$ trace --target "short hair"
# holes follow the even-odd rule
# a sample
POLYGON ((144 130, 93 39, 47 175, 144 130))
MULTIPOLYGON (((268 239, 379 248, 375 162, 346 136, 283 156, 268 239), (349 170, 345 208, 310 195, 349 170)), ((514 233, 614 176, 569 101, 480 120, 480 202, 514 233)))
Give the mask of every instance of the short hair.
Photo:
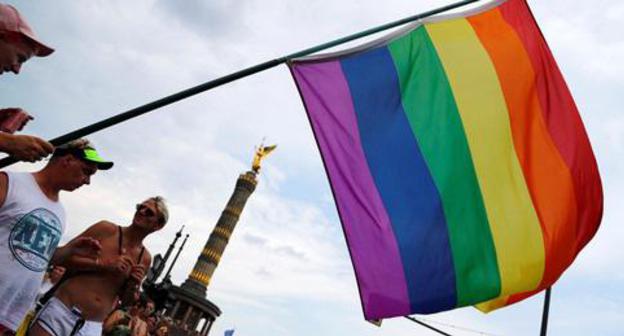
POLYGON ((62 145, 55 147, 58 149, 63 149, 67 150, 74 149, 80 149, 95 148, 91 142, 91 141, 86 138, 79 138, 66 143, 62 145))
POLYGON ((155 196, 150 198, 149 198, 145 201, 154 201, 157 210, 160 215, 160 220, 162 224, 166 224, 169 218, 169 214, 167 206, 165 202, 165 199, 161 196, 155 196))
POLYGON ((69 154, 74 155, 72 156, 78 157, 78 152, 85 149, 93 149, 95 148, 89 140, 85 138, 81 138, 74 140, 60 146, 57 146, 51 157, 55 158, 69 154))

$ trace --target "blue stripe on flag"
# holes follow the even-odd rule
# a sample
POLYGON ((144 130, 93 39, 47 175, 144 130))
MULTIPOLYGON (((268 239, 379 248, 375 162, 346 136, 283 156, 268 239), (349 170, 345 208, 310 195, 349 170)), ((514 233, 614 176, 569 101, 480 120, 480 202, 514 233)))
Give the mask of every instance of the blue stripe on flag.
POLYGON ((452 309, 456 304, 455 276, 447 229, 440 197, 411 129, 403 108, 398 79, 392 58, 386 47, 375 49, 341 60, 342 68, 349 85, 358 121, 361 139, 368 164, 391 221, 400 251, 410 297, 412 313, 426 313, 452 309))

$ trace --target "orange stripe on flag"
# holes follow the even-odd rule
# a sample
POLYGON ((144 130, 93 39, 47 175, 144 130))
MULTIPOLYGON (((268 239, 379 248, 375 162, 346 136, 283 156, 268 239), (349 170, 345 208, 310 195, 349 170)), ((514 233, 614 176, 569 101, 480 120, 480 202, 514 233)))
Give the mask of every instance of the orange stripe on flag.
POLYGON ((545 252, 545 270, 540 286, 554 282, 574 259, 577 210, 571 173, 560 154, 551 137, 543 117, 535 84, 535 73, 526 50, 513 28, 506 23, 499 10, 495 9, 472 17, 468 19, 491 58, 496 70, 505 98, 509 112, 514 144, 534 206, 537 212, 543 233, 545 252))

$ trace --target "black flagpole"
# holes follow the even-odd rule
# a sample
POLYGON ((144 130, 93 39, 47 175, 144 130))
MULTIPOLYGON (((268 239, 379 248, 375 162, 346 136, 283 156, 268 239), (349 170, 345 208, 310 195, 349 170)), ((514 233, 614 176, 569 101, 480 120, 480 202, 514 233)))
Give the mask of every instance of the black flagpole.
POLYGON ((547 327, 548 321, 549 311, 551 292, 551 287, 548 287, 545 292, 544 302, 542 316, 542 321, 541 325, 540 336, 546 336, 547 334, 547 327))
MULTIPOLYGON (((58 146, 115 125, 176 102, 244 77, 269 69, 286 62, 291 59, 305 56, 357 39, 367 36, 411 22, 454 9, 476 2, 481 0, 465 0, 405 18, 397 21, 382 25, 351 35, 341 38, 282 57, 261 63, 256 65, 227 75, 165 97, 127 111, 73 131, 64 135, 48 140, 52 145, 58 146)), ((13 157, 9 156, 0 160, 0 168, 3 168, 19 161, 13 157)))
POLYGON ((449 336, 453 336, 436 328, 417 319, 410 316, 403 316, 406 318, 412 321, 436 332, 442 335, 449 336))

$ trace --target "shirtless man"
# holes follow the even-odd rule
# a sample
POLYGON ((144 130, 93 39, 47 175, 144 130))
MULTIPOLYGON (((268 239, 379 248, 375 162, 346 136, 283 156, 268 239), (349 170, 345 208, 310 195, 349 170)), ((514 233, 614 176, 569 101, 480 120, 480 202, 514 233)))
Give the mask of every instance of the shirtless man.
MULTIPOLYGON (((136 297, 146 270, 151 263, 151 254, 143 247, 143 240, 150 234, 161 229, 168 220, 168 211, 163 199, 159 196, 150 198, 138 205, 131 226, 122 227, 107 221, 97 222, 76 238, 89 237, 99 240, 101 247, 99 259, 83 258, 81 265, 74 260, 75 267, 81 270, 70 277, 60 286, 55 295, 40 311, 28 334, 32 336, 66 336, 70 335, 97 336, 102 335, 102 322, 120 299, 128 304, 136 297)), ((67 270, 71 275, 72 269, 67 270)))

